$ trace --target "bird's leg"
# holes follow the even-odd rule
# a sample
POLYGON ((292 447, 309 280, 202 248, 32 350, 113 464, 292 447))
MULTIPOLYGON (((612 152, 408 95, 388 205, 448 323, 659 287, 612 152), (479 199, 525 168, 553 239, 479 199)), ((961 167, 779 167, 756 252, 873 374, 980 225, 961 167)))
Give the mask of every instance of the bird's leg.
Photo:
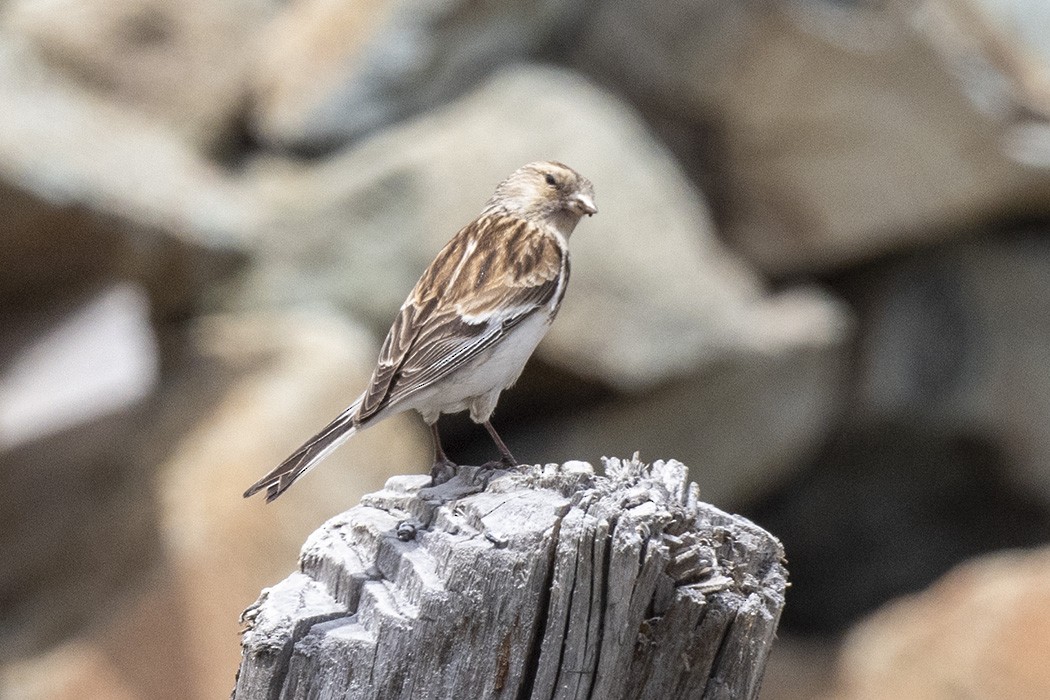
POLYGON ((437 423, 437 420, 430 426, 434 440, 434 451, 435 453, 434 462, 431 468, 431 473, 433 485, 438 485, 447 481, 454 476, 457 465, 448 458, 443 449, 437 423))
POLYGON ((482 466, 491 467, 513 467, 517 465, 517 462, 513 455, 495 430, 490 421, 486 420, 483 424, 492 439, 500 452, 501 457, 498 462, 490 462, 482 466))

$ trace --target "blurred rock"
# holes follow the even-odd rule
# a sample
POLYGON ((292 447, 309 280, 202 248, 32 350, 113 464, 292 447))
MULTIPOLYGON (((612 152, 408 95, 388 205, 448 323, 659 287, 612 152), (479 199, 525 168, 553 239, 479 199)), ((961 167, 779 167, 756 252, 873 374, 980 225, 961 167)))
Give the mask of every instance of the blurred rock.
POLYGON ((1050 167, 1050 39, 1050 8, 1038 0, 926 0, 915 4, 912 25, 921 31, 974 103, 984 111, 1015 127, 1011 130, 1039 138, 1015 139, 1014 146, 1021 146, 1025 140, 1029 149, 1011 148, 1011 155, 1021 162, 1050 167))
MULTIPOLYGON (((0 632, 4 653, 33 653, 90 621, 107 603, 129 586, 158 552, 150 479, 155 461, 143 457, 149 451, 163 452, 167 444, 154 430, 159 409, 167 400, 168 369, 180 350, 178 322, 204 306, 211 287, 227 276, 244 254, 228 233, 247 218, 238 187, 170 130, 159 127, 125 106, 110 103, 48 70, 24 41, 5 31, 0 34, 0 256, 0 366, 6 415, 0 467, 0 632)), ((204 392, 197 395, 198 409, 207 406, 204 392)))
POLYGON ((742 513, 777 533, 791 553, 792 595, 781 622, 784 628, 806 634, 840 632, 888 600, 924 588, 956 564, 981 553, 1011 547, 1034 546, 1050 540, 1050 510, 1030 493, 1008 482, 1009 453, 979 438, 945 435, 913 421, 849 426, 833 438, 813 463, 756 502, 743 507, 742 513))
POLYGON ((475 217, 497 183, 522 164, 537 159, 560 159, 594 181, 600 214, 581 223, 573 238, 573 277, 561 314, 537 354, 548 363, 619 389, 639 390, 690 372, 704 363, 741 353, 776 354, 786 348, 841 338, 846 324, 842 308, 818 294, 800 291, 778 297, 767 297, 758 278, 719 243, 704 204, 675 163, 632 110, 572 72, 526 65, 497 75, 470 95, 416 120, 379 133, 323 165, 281 175, 259 175, 276 217, 259 231, 258 252, 241 303, 253 307, 325 298, 371 321, 382 334, 423 269, 456 229, 475 217))
POLYGON ((960 566, 923 593, 892 603, 855 628, 847 638, 838 665, 838 686, 832 696, 843 700, 888 698, 1034 698, 1050 696, 1050 607, 1050 549, 997 553, 960 566))
POLYGON ((51 300, 57 293, 73 291, 74 296, 81 296, 83 285, 116 278, 124 241, 119 232, 80 207, 66 206, 25 189, 0 181, 0 215, 7 224, 0 228, 0 256, 5 262, 5 274, 0 277, 0 297, 4 302, 3 316, 10 316, 13 308, 21 312, 26 307, 39 306, 42 299, 51 300))
POLYGON ((154 115, 204 147, 218 147, 243 105, 246 94, 246 74, 254 53, 256 38, 277 5, 270 0, 66 0, 14 0, 5 4, 0 25, 28 39, 34 50, 52 67, 87 89, 154 115))
POLYGON ((307 152, 333 148, 375 129, 455 98, 501 64, 530 56, 574 33, 586 10, 586 3, 544 0, 479 4, 463 0, 358 0, 354 2, 306 0, 291 7, 271 26, 268 37, 262 42, 262 56, 253 87, 253 124, 257 137, 266 143, 307 152))
MULTIPOLYGON (((127 283, 106 289, 64 317, 56 320, 30 342, 24 344, 25 329, 6 329, 22 337, 24 346, 9 361, 0 350, 0 451, 131 406, 145 399, 157 385, 159 370, 159 357, 156 339, 150 323, 148 301, 142 289, 127 283)), ((0 348, 7 343, 0 337, 0 348)))
MULTIPOLYGON (((367 114, 365 122, 356 128, 375 127, 391 116, 388 109, 364 110, 353 102, 353 89, 349 87, 367 62, 369 51, 383 51, 383 44, 374 38, 397 12, 397 3, 390 0, 361 0, 354 2, 323 0, 305 0, 287 6, 266 29, 250 81, 252 131, 263 143, 309 151, 332 147, 344 141, 354 129, 349 123, 367 114)), ((406 66, 405 61, 395 61, 387 70, 410 69, 411 59, 406 66)))
POLYGON ((124 682, 111 659, 91 641, 79 640, 59 646, 45 654, 0 669, 0 696, 9 700, 140 700, 146 696, 137 694, 124 682))
POLYGON ((776 642, 772 647, 763 678, 759 700, 812 700, 825 697, 830 686, 834 667, 836 645, 829 639, 800 637, 778 632, 776 642))
POLYGON ((153 700, 183 700, 195 697, 192 658, 182 626, 182 602, 175 596, 170 577, 161 567, 153 566, 141 584, 124 591, 97 611, 100 615, 70 639, 40 653, 0 666, 0 696, 8 700, 59 700, 63 699, 104 700, 130 699, 153 700))
POLYGON ((24 444, 0 454, 0 658, 38 653, 96 618, 118 596, 134 583, 159 550, 150 486, 151 464, 140 459, 139 446, 149 424, 146 402, 41 440, 24 444))
POLYGON ((1036 112, 1016 91, 999 89, 1012 80, 996 70, 1016 65, 1017 42, 1008 37, 989 38, 989 22, 963 23, 968 0, 937 2, 845 3, 833 1, 758 3, 639 3, 617 0, 595 5, 573 58, 575 64, 633 98, 656 121, 669 122, 668 131, 686 131, 685 145, 710 159, 691 166, 706 170, 731 241, 764 269, 776 273, 820 270, 945 238, 969 227, 974 219, 1050 213, 1050 111, 1036 112), (968 47, 966 52, 944 52, 945 41, 968 47), (714 144, 695 144, 697 132, 714 144))
POLYGON ((851 294, 864 320, 860 342, 857 401, 863 420, 905 422, 937 434, 979 437, 995 443, 1010 457, 1010 476, 1020 487, 1050 504, 1050 374, 1046 371, 1050 349, 1050 329, 1045 322, 1046 309, 1050 307, 1050 241, 1042 231, 1027 231, 985 241, 955 244, 872 268, 854 279, 851 294))
POLYGON ((431 453, 428 433, 416 416, 401 416, 366 431, 344 445, 273 504, 241 498, 243 491, 345 408, 366 383, 379 350, 369 333, 336 317, 315 311, 212 317, 199 322, 194 340, 203 360, 222 363, 240 377, 230 384, 213 410, 197 414, 196 426, 185 432, 163 465, 159 491, 162 529, 175 594, 181 605, 181 625, 194 672, 194 698, 226 697, 231 690, 239 656, 237 641, 239 613, 255 599, 260 588, 275 583, 295 568, 301 541, 327 518, 356 503, 362 494, 380 488, 388 477, 415 463, 422 473, 429 468, 431 453))
POLYGON ((501 405, 496 419, 519 458, 541 463, 554 462, 567 453, 591 460, 606 455, 626 455, 640 449, 642 459, 649 461, 673 454, 688 455, 691 476, 700 486, 702 498, 726 508, 736 508, 770 491, 808 459, 836 425, 835 416, 841 411, 848 349, 845 332, 833 333, 821 324, 823 311, 808 319, 797 319, 800 329, 812 333, 808 342, 766 353, 742 351, 638 398, 613 400, 592 409, 580 409, 546 420, 500 422, 512 407, 501 405))
POLYGON ((980 553, 1009 546, 1029 546, 1050 540, 1050 379, 1047 372, 1050 338, 1045 309, 1050 308, 1050 241, 1040 228, 1018 232, 986 231, 981 240, 953 243, 853 270, 836 281, 836 289, 849 301, 860 319, 848 413, 842 419, 845 428, 800 478, 793 480, 743 512, 779 535, 792 555, 793 592, 782 623, 788 628, 819 631, 838 630, 892 597, 922 588, 956 563, 980 553))
POLYGON ((8 653, 33 653, 90 620, 102 606, 128 586, 157 550, 149 492, 150 462, 143 459, 143 444, 150 441, 150 426, 165 392, 158 392, 162 356, 146 295, 138 285, 124 283, 65 295, 62 287, 16 313, 7 302, 0 325, 0 648, 0 659, 8 653))
MULTIPOLYGON (((429 435, 414 415, 392 420, 358 435, 274 504, 241 499, 243 490, 341 411, 366 382, 379 348, 373 336, 336 316, 316 311, 209 317, 195 322, 179 364, 154 403, 147 402, 135 415, 118 414, 47 441, 37 441, 0 454, 0 491, 15 501, 0 510, 0 602, 0 658, 29 657, 75 631, 85 643, 28 663, 30 681, 47 664, 55 664, 55 682, 72 675, 91 698, 97 674, 131 697, 161 699, 225 697, 229 693, 238 661, 238 614, 266 587, 293 570, 302 540, 325 519, 345 509, 412 463, 425 472, 431 459, 429 435)), ((49 686, 33 699, 61 692, 49 686)))
POLYGON ((186 610, 196 603, 195 598, 182 596, 165 563, 160 561, 152 567, 140 585, 124 593, 118 601, 108 607, 105 614, 83 632, 82 636, 103 651, 126 686, 139 698, 146 700, 180 700, 209 697, 204 694, 195 694, 198 684, 196 676, 197 652, 190 645, 193 640, 186 632, 186 610))
POLYGON ((254 211, 240 187, 225 173, 199 155, 174 134, 117 104, 109 103, 61 79, 41 65, 23 41, 0 34, 0 160, 0 212, 6 224, 0 230, 0 255, 8 272, 0 278, 0 295, 8 312, 13 304, 30 305, 80 286, 118 278, 134 278, 148 289, 154 314, 160 319, 184 314, 200 301, 208 285, 224 277, 242 256, 233 233, 243 230, 254 211))

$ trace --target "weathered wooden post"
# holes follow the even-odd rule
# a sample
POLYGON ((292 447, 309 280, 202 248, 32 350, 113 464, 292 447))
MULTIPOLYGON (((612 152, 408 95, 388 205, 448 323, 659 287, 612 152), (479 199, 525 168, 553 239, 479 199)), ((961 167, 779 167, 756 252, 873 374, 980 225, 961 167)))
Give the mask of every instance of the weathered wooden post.
POLYGON ((304 544, 299 571, 268 590, 246 613, 242 660, 234 696, 238 700, 284 699, 497 698, 661 698, 755 698, 785 598, 786 576, 780 542, 754 524, 703 503, 681 463, 607 459, 603 477, 583 462, 525 468, 520 472, 487 472, 464 466, 450 482, 431 488, 424 476, 397 477, 349 511, 328 521, 304 544))

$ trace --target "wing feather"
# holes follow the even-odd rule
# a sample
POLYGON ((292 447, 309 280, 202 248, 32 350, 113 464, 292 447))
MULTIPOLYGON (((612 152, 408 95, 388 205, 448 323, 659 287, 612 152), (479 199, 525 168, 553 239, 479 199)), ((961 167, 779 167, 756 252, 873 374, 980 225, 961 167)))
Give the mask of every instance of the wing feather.
POLYGON ((485 216, 464 228, 447 244, 421 278, 399 313, 383 345, 378 364, 358 409, 357 422, 365 421, 389 404, 400 401, 448 376, 505 336, 517 324, 552 301, 563 289, 562 270, 569 264, 558 238, 521 219, 499 216, 485 216))

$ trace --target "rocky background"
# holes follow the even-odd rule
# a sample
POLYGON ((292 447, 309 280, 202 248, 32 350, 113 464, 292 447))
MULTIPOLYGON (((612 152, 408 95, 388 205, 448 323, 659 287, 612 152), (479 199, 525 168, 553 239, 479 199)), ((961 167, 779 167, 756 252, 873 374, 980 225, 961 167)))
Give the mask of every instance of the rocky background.
MULTIPOLYGON (((229 695, 238 661, 238 614, 264 587, 286 576, 307 533, 395 473, 428 468, 430 440, 418 419, 406 416, 360 435, 273 505, 241 500, 241 491, 337 413, 361 389, 395 309, 439 246, 477 212, 499 179, 530 159, 562 159, 593 179, 601 212, 575 234, 573 280, 558 323, 494 418, 516 454, 532 463, 630 455, 683 460, 709 502, 747 515, 783 538, 793 582, 763 698, 1050 697, 1050 128, 1050 6, 1043 0, 485 0, 1 0, 0 25, 0 698, 215 698, 229 695)), ((451 419, 451 457, 465 461, 491 458, 487 437, 467 421, 451 419)))

